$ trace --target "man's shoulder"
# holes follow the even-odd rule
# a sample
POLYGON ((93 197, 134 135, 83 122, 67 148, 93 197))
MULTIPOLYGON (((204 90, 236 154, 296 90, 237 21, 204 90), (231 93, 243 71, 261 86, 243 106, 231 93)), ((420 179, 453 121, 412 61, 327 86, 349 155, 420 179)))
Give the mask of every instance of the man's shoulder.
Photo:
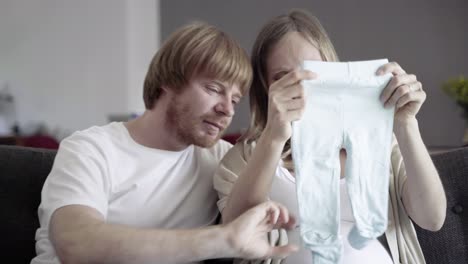
POLYGON ((94 148, 100 148, 109 145, 114 137, 118 137, 119 131, 122 124, 114 122, 101 126, 93 126, 83 130, 76 131, 66 138, 60 143, 60 146, 73 146, 87 148, 91 147, 94 148))
POLYGON ((108 137, 120 131, 120 127, 124 125, 123 124, 118 122, 113 122, 105 125, 97 126, 92 126, 88 128, 81 130, 76 131, 67 138, 83 137, 87 138, 104 137, 108 137))

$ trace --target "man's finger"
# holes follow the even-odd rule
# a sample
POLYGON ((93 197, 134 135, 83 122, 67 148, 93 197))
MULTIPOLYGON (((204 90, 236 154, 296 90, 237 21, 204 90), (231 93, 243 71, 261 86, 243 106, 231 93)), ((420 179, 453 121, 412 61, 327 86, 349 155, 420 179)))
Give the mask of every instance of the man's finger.
POLYGON ((271 220, 270 223, 271 225, 275 225, 277 223, 280 216, 280 213, 279 208, 273 206, 273 207, 270 208, 271 217, 270 220, 271 220))
POLYGON ((298 251, 299 249, 299 247, 295 245, 291 244, 287 244, 289 245, 281 246, 271 247, 268 255, 267 258, 279 258, 281 259, 286 257, 293 253, 298 251))
POLYGON ((280 224, 289 222, 289 213, 288 209, 284 206, 280 204, 278 204, 280 215, 280 220, 281 218, 280 224))
POLYGON ((296 218, 292 215, 289 216, 289 221, 285 223, 282 227, 288 230, 294 229, 296 226, 296 218))

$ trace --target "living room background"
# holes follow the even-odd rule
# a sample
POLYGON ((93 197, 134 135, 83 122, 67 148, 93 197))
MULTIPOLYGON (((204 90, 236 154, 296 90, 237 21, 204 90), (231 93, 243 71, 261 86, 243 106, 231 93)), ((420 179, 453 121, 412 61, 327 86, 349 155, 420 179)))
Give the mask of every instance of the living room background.
MULTIPOLYGON (((71 1, 46 0, 42 1, 12 0, 1 0, 0 5, 0 90, 6 86, 15 99, 15 117, 24 133, 32 133, 39 124, 43 124, 60 137, 66 136, 73 131, 107 123, 111 119, 125 118, 126 115, 143 111, 141 96, 143 79, 149 62, 164 38, 177 27, 194 19, 206 21, 220 27, 240 41, 244 48, 249 52, 257 32, 265 21, 294 7, 306 8, 319 18, 328 32, 342 61, 373 59, 385 57, 398 62, 409 72, 415 73, 429 96, 419 115, 422 136, 428 146, 460 146, 466 124, 462 118, 460 108, 439 88, 450 78, 468 74, 468 16, 468 3, 463 0, 376 1, 372 0, 344 1, 295 0, 291 1, 270 0, 250 1, 223 1, 209 0, 187 1, 178 0, 166 1, 151 0, 133 1, 129 0, 71 1)), ((247 127, 249 119, 248 98, 244 98, 227 133, 239 133, 247 127)))

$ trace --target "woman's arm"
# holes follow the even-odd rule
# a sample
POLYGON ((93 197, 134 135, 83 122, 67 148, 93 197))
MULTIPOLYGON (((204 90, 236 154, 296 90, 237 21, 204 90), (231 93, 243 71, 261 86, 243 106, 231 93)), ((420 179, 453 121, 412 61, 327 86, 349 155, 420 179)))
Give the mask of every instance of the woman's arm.
POLYGON ((233 186, 227 201, 226 206, 222 212, 223 222, 227 224, 245 211, 254 206, 265 201, 271 188, 273 177, 274 174, 283 149, 284 143, 280 142, 272 142, 271 138, 267 133, 263 133, 257 142, 256 146, 245 168, 233 186))
POLYGON ((227 201, 226 207, 222 210, 223 222, 228 223, 248 209, 266 200, 270 191, 274 174, 282 153, 285 143, 291 136, 292 131, 291 122, 299 119, 302 115, 305 105, 303 88, 300 81, 304 80, 317 78, 315 74, 309 71, 297 70, 287 74, 277 81, 272 84, 269 89, 268 114, 268 118, 266 126, 262 134, 258 140, 255 148, 245 168, 240 174, 234 185, 227 201))
POLYGON ((407 179, 403 186, 402 197, 403 203, 408 214, 419 226, 427 230, 436 231, 440 229, 445 221, 447 201, 443 187, 437 171, 423 142, 419 131, 417 119, 413 119, 404 124, 396 124, 394 129, 406 169, 407 179))
POLYGON ((402 197, 403 203, 408 214, 418 225, 425 229, 436 231, 440 229, 445 221, 446 207, 446 198, 444 190, 438 174, 421 137, 416 116, 420 109, 426 98, 426 93, 422 90, 422 85, 413 74, 407 74, 396 62, 391 62, 381 67, 377 74, 392 73, 394 76, 382 93, 381 100, 385 107, 395 107, 394 130, 399 145, 406 170, 405 169, 407 179, 403 186, 402 197))

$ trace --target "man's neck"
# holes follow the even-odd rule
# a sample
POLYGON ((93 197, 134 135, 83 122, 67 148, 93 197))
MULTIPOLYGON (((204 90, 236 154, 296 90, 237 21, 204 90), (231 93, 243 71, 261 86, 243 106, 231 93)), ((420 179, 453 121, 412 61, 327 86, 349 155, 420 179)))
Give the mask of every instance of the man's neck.
POLYGON ((155 107, 154 109, 145 111, 143 115, 135 119, 124 124, 133 140, 138 143, 146 147, 171 151, 181 151, 188 147, 186 143, 182 142, 175 136, 172 128, 168 127, 168 125, 164 111, 155 107))

